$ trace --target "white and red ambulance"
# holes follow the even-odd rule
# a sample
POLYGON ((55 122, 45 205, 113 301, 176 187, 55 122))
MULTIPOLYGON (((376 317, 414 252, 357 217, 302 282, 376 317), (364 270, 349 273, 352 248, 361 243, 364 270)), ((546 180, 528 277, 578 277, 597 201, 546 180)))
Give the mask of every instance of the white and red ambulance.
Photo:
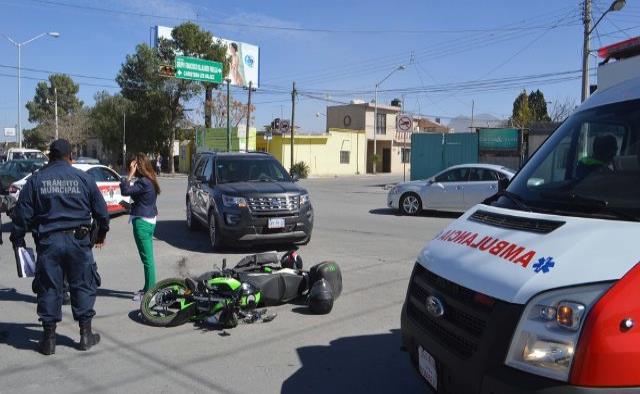
POLYGON ((411 278, 401 316, 402 340, 414 364, 430 386, 442 393, 640 393, 640 37, 600 49, 599 55, 606 60, 598 72, 598 90, 557 129, 507 185, 503 184, 499 193, 469 210, 435 237, 420 253, 411 278))

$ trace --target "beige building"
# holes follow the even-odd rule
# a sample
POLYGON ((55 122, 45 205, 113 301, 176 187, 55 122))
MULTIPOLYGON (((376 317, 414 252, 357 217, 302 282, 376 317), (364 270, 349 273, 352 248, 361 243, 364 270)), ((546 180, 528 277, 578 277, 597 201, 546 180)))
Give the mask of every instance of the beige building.
MULTIPOLYGON (((331 129, 327 132, 320 134, 307 134, 296 132, 294 139, 294 162, 305 162, 309 167, 311 176, 322 176, 353 175, 363 173, 365 166, 365 136, 363 130, 337 129, 331 129)), ((256 148, 261 151, 269 152, 281 162, 285 168, 289 169, 291 165, 291 157, 290 134, 273 133, 269 139, 264 132, 259 132, 257 136, 256 148)))
MULTIPOLYGON (((327 107, 327 129, 337 129, 366 130, 366 172, 373 173, 374 159, 374 135, 376 148, 376 172, 383 173, 399 173, 405 170, 410 172, 411 133, 401 133, 396 131, 396 121, 398 114, 402 112, 401 107, 381 104, 377 106, 377 114, 378 118, 377 129, 374 133, 374 104, 361 101, 353 101, 351 104, 332 106, 327 107)), ((414 117, 414 127, 413 132, 449 132, 448 128, 422 117, 414 117)))

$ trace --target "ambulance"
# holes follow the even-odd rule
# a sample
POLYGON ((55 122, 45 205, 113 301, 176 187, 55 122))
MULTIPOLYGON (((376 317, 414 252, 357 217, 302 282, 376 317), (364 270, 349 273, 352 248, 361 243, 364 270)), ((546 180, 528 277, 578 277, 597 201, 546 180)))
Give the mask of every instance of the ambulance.
POLYGON ((412 273, 401 315, 401 329, 403 345, 426 384, 438 393, 640 393, 640 41, 640 37, 599 49, 599 56, 604 59, 598 70, 598 89, 552 134, 509 183, 501 182, 498 193, 468 211, 437 235, 420 253, 412 273))

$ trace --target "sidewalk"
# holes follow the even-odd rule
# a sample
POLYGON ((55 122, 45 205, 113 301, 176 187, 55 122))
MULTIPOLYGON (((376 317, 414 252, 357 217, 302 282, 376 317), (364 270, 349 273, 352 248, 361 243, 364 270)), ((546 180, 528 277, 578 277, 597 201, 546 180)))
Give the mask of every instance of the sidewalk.
POLYGON ((160 178, 172 178, 185 179, 189 176, 186 174, 177 172, 172 174, 170 173, 162 172, 157 176, 160 178))

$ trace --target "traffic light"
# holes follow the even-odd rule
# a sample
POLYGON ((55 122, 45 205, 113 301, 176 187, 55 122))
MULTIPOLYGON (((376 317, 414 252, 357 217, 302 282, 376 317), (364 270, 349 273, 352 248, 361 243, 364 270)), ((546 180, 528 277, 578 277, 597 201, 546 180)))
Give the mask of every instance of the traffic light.
POLYGON ((175 77, 175 67, 171 65, 161 65, 159 68, 159 73, 161 76, 168 77, 175 77))

